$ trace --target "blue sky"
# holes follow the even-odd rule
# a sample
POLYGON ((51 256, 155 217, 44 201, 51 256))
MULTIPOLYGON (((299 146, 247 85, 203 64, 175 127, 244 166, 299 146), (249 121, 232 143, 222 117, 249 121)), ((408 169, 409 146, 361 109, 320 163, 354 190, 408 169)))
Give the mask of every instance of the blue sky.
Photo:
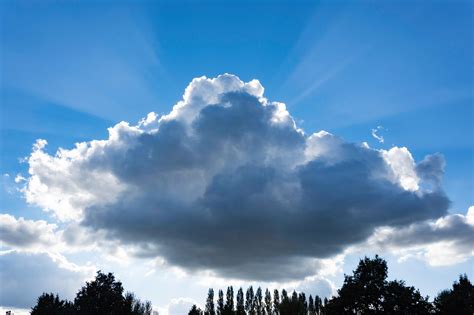
MULTIPOLYGON (((272 101, 283 102, 299 127, 309 134, 325 130, 352 143, 367 142, 371 148, 388 150, 393 147, 407 147, 416 161, 421 161, 426 155, 439 152, 444 155, 446 165, 442 187, 451 202, 447 211, 464 215, 474 203, 473 44, 473 6, 469 1, 389 1, 239 2, 108 2, 4 1, 1 5, 1 103, 0 138, 2 186, 0 212, 30 220, 45 220, 62 228, 68 224, 57 220, 37 203, 27 201, 14 179, 18 173, 28 179, 28 163, 20 160, 31 155, 32 145, 40 138, 49 141, 45 151, 53 155, 58 147, 70 149, 78 142, 108 138, 107 128, 125 120, 133 125, 152 111, 159 115, 169 113, 193 78, 204 76, 212 78, 224 73, 236 74, 244 83, 256 78, 265 89, 265 97, 272 101), (378 133, 385 138, 382 144, 371 135, 371 130, 382 125, 378 133)), ((189 298, 202 302, 206 287, 199 285, 199 276, 193 274, 176 279, 165 269, 157 271, 149 281, 133 276, 146 271, 151 261, 138 260, 133 271, 118 265, 113 269, 128 286, 163 309, 174 298, 189 298), (192 281, 196 283, 184 290, 182 283, 192 281)), ((472 279, 472 257, 459 263, 437 268, 416 259, 401 260, 397 254, 386 252, 392 277, 403 279, 431 296, 451 284, 458 274, 466 272, 472 279)), ((63 254, 77 265, 90 263, 100 266, 115 267, 108 261, 94 261, 93 253, 79 252, 63 254)), ((362 253, 347 255, 341 271, 350 272, 362 253)), ((339 287, 343 272, 337 272, 329 278, 339 287)))

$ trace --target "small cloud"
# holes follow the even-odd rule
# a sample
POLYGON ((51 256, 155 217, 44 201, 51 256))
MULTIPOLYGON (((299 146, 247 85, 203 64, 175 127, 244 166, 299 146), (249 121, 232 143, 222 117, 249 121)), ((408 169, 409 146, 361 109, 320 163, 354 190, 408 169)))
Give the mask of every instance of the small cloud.
POLYGON ((20 183, 27 180, 26 179, 26 178, 21 175, 22 174, 17 174, 17 175, 14 180, 16 184, 17 183, 20 183))
POLYGON ((381 131, 386 129, 382 128, 384 127, 379 125, 375 128, 371 130, 371 135, 380 143, 384 143, 384 137, 378 133, 381 131))

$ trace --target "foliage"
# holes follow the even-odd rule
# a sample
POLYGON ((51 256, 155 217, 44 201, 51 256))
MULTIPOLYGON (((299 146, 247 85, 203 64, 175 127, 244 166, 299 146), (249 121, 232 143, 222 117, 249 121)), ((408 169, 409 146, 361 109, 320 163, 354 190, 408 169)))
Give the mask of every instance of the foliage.
POLYGON ((188 315, 201 315, 204 313, 195 305, 193 305, 191 309, 188 313, 188 315))
POLYGON ((229 314, 244 315, 312 315, 367 314, 371 315, 382 314, 410 314, 414 315, 435 314, 474 314, 474 288, 465 275, 461 276, 458 282, 454 283, 452 290, 446 290, 440 293, 433 303, 428 302, 428 297, 423 297, 417 289, 412 286, 407 286, 404 281, 397 280, 387 281, 388 269, 386 261, 376 255, 373 259, 366 257, 360 261, 352 275, 346 275, 342 287, 338 290, 338 294, 330 299, 310 295, 307 300, 305 293, 293 291, 290 296, 286 290, 282 289, 281 294, 275 289, 272 294, 267 288, 263 296, 260 286, 255 292, 251 285, 246 291, 245 302, 242 287, 238 290, 236 300, 236 309, 229 307, 230 303, 229 298, 233 296, 233 288, 228 286, 225 307, 223 299, 223 292, 219 294, 218 305, 222 304, 223 313, 216 313, 225 315, 229 314))
POLYGON ((65 314, 82 315, 150 315, 152 312, 152 307, 149 301, 143 302, 136 298, 133 293, 129 293, 123 294, 124 290, 121 282, 116 280, 112 273, 106 274, 98 271, 95 279, 84 286, 80 289, 75 298, 74 303, 67 301, 60 300, 58 295, 48 294, 45 293, 39 297, 37 303, 32 309, 31 315, 61 315, 65 314))
POLYGON ((466 275, 461 275, 458 281, 453 284, 453 288, 450 290, 444 290, 435 298, 434 303, 435 308, 438 314, 449 314, 470 315, 474 314, 474 287, 468 279, 466 275))
POLYGON ((37 304, 32 308, 31 313, 33 315, 59 315, 74 314, 74 308, 71 302, 59 299, 59 296, 51 293, 43 293, 37 300, 37 304))

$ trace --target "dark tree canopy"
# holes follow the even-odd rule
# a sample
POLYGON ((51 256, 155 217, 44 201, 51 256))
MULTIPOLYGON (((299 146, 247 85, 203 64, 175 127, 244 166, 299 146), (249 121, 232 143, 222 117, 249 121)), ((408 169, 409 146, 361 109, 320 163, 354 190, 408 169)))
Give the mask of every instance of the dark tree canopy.
POLYGON ((453 284, 453 288, 450 290, 444 290, 435 298, 434 305, 438 314, 449 314, 470 315, 474 314, 474 287, 469 280, 466 275, 461 275, 458 281, 453 284))
POLYGON ((74 307, 72 303, 68 301, 61 300, 58 295, 55 295, 51 293, 43 293, 37 300, 37 304, 32 308, 31 313, 33 315, 65 315, 74 313, 74 307))
POLYGON ((193 305, 191 309, 188 313, 188 315, 202 315, 203 313, 201 309, 200 309, 195 305, 193 305))
POLYGON ((124 289, 120 281, 116 281, 114 275, 111 273, 106 274, 98 271, 95 279, 90 282, 86 282, 86 285, 80 289, 75 298, 74 303, 66 301, 60 300, 59 297, 52 294, 44 294, 39 297, 37 303, 32 309, 31 315, 60 315, 64 314, 83 315, 150 315, 152 312, 152 307, 150 301, 143 302, 136 298, 133 293, 127 293, 124 295, 124 289))
POLYGON ((127 309, 126 302, 123 295, 124 290, 121 282, 116 280, 112 273, 105 274, 99 271, 96 276, 95 280, 87 283, 77 294, 74 303, 79 314, 98 315, 102 315, 125 314, 127 309))
POLYGON ((338 296, 331 299, 324 308, 325 314, 430 314, 432 305, 428 302, 428 298, 424 298, 420 295, 419 291, 412 287, 406 287, 404 281, 387 281, 387 266, 386 261, 375 255, 375 259, 371 259, 366 257, 360 261, 358 266, 351 276, 345 276, 344 284, 338 291, 338 296))

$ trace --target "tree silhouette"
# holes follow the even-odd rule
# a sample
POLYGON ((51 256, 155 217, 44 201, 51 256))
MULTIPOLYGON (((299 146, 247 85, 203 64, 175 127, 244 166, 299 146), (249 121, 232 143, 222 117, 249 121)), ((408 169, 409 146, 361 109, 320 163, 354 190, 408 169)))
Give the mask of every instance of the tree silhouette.
POLYGON ((90 282, 87 282, 85 286, 78 292, 74 302, 78 314, 90 315, 127 314, 127 306, 123 294, 124 290, 120 281, 116 281, 114 275, 111 273, 105 274, 98 270, 95 280, 90 282))
POLYGON ((200 309, 195 305, 193 305, 191 309, 188 313, 188 315, 201 315, 203 314, 201 310, 202 309, 200 309))
POLYGON ((262 300, 263 298, 262 294, 262 290, 259 286, 256 292, 254 299, 255 311, 256 315, 263 315, 264 309, 262 300))
POLYGON ((216 315, 216 313, 214 303, 214 291, 211 287, 208 292, 208 296, 206 302, 205 311, 205 315, 216 315))
POLYGON ((265 314, 268 315, 272 315, 272 300, 270 290, 269 292, 268 287, 265 291, 264 304, 265 302, 265 314))
POLYGON ((322 301, 321 299, 317 294, 314 299, 314 302, 315 314, 320 315, 322 310, 322 301))
POLYGON ((247 289, 246 294, 245 309, 248 315, 255 315, 254 295, 253 287, 251 286, 247 289))
POLYGON ((32 308, 31 313, 33 315, 59 315, 74 314, 74 307, 71 302, 59 299, 59 296, 51 293, 43 293, 37 300, 37 304, 32 308))
POLYGON ((276 288, 274 291, 273 300, 273 311, 275 315, 279 315, 280 314, 279 310, 280 306, 280 297, 279 292, 276 288))
POLYGON ((308 315, 315 315, 315 311, 314 302, 312 295, 310 295, 308 301, 308 315))
POLYGON ((438 314, 449 314, 470 315, 474 314, 474 287, 469 280, 466 275, 461 275, 458 281, 453 283, 453 288, 450 290, 444 290, 438 294, 434 301, 434 305, 436 310, 438 314))
POLYGON ((432 310, 432 306, 428 301, 428 297, 424 298, 421 296, 420 292, 413 287, 407 287, 403 281, 391 281, 386 284, 383 299, 383 310, 386 312, 390 311, 391 314, 430 314, 432 310))
POLYGON ((307 315, 308 309, 305 293, 302 292, 298 294, 297 315, 298 314, 303 315, 307 315))
POLYGON ((220 315, 224 315, 224 302, 223 291, 221 290, 218 291, 217 309, 217 314, 220 315))
POLYGON ((244 300, 243 289, 241 288, 239 288, 236 298, 236 314, 239 315, 245 315, 245 309, 244 300))
POLYGON ((125 296, 125 298, 126 310, 130 310, 130 314, 133 315, 148 315, 152 314, 152 306, 150 301, 147 301, 143 302, 139 299, 135 297, 134 293, 127 292, 125 296))
POLYGON ((424 298, 420 295, 419 291, 412 287, 406 287, 404 281, 395 281, 387 282, 387 266, 386 261, 375 255, 375 259, 371 259, 366 257, 360 261, 358 266, 351 276, 345 276, 344 284, 338 291, 338 296, 333 298, 324 305, 324 314, 383 314, 387 313, 394 314, 430 314, 431 310, 431 305, 428 301, 428 297, 424 298))
POLYGON ((121 282, 117 281, 112 273, 105 274, 98 270, 96 277, 93 281, 89 282, 79 290, 73 303, 59 299, 58 295, 49 294, 43 293, 38 299, 37 303, 32 309, 31 314, 36 315, 64 315, 62 314, 75 315, 149 315, 152 313, 152 307, 150 301, 142 302, 132 293, 123 294, 123 288, 121 282))
POLYGON ((234 293, 232 285, 227 288, 226 298, 226 302, 224 308, 224 314, 227 315, 233 315, 234 313, 234 293))

